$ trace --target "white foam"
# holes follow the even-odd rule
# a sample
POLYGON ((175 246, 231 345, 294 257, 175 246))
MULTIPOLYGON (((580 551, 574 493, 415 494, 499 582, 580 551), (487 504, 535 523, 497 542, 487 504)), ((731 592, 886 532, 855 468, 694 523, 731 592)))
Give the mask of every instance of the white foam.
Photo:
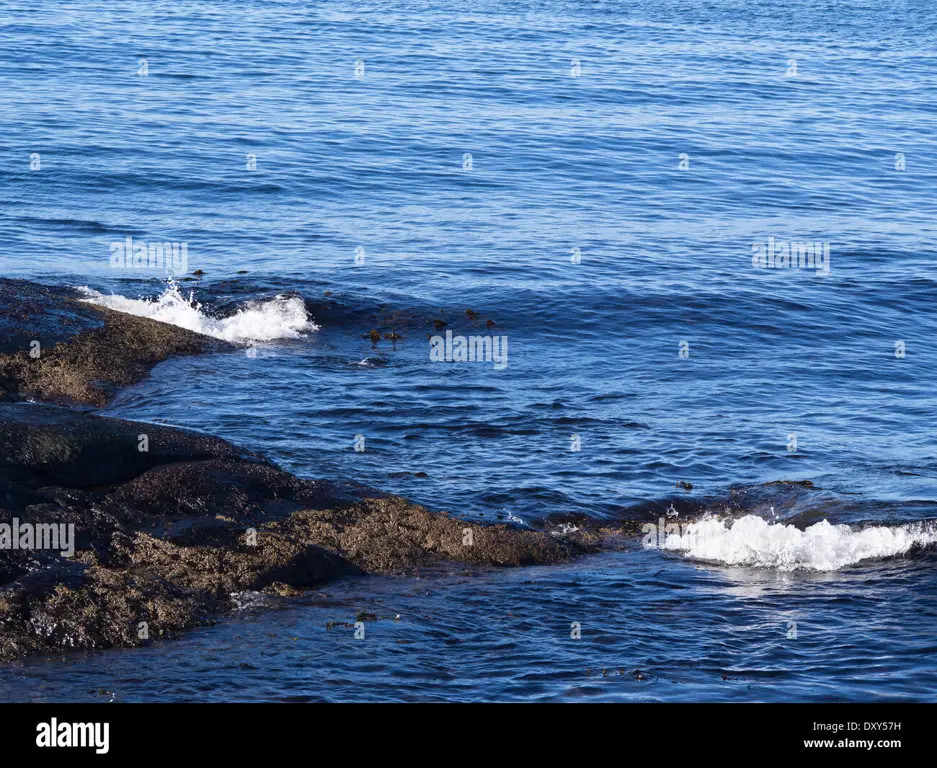
POLYGON ((550 533, 556 537, 563 537, 580 530, 578 526, 567 523, 562 523, 559 528, 550 532, 550 533))
POLYGON ((893 557, 907 553, 914 545, 929 545, 937 543, 937 528, 934 523, 915 523, 893 527, 877 526, 855 529, 847 525, 834 525, 824 520, 801 530, 792 525, 770 523, 759 517, 750 515, 731 521, 708 518, 682 526, 681 533, 669 533, 661 545, 661 549, 681 551, 691 558, 737 566, 772 568, 783 571, 803 570, 818 571, 833 571, 868 559, 893 557))
POLYGON ((214 318, 208 315, 191 295, 186 300, 175 283, 171 282, 163 294, 154 299, 132 299, 117 295, 106 295, 88 288, 79 288, 87 297, 84 301, 128 314, 149 318, 234 343, 300 338, 305 333, 319 329, 308 316, 302 298, 280 296, 264 301, 249 301, 233 315, 225 318, 214 318))

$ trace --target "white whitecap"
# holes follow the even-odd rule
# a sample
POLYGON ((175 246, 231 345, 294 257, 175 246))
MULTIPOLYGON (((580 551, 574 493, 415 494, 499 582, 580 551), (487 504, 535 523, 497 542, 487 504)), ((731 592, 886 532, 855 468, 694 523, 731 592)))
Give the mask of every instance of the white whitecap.
POLYGON ((680 533, 668 533, 661 544, 661 549, 684 552, 690 558, 736 566, 771 568, 782 571, 806 570, 813 571, 834 571, 866 560, 904 555, 915 545, 927 546, 937 543, 937 528, 933 522, 921 522, 897 526, 875 526, 856 528, 846 525, 834 525, 824 520, 801 530, 792 525, 769 522, 757 516, 748 515, 733 521, 707 518, 682 526, 680 533))
POLYGON ((554 537, 563 537, 580 530, 578 526, 568 523, 561 523, 559 528, 550 532, 554 537))
POLYGON ((118 295, 106 295, 88 288, 79 288, 87 296, 84 301, 120 312, 164 322, 198 333, 234 343, 301 338, 305 333, 319 329, 307 314, 302 298, 281 296, 263 301, 249 301, 234 314, 223 318, 210 317, 193 297, 185 298, 176 284, 171 282, 161 296, 151 299, 133 299, 118 295))

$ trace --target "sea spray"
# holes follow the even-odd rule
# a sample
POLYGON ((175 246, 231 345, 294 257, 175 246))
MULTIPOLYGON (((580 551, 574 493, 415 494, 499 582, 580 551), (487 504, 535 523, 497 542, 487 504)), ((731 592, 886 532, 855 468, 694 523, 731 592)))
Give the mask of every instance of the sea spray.
POLYGON ((160 321, 198 333, 234 343, 298 338, 318 328, 309 316, 300 297, 279 295, 271 299, 246 302, 234 315, 222 318, 211 317, 191 294, 188 298, 184 297, 176 283, 170 279, 167 289, 159 296, 152 299, 132 299, 117 295, 106 295, 88 288, 79 288, 86 296, 84 301, 124 313, 160 321))
POLYGON ((688 557, 734 566, 770 568, 782 571, 804 570, 815 571, 833 571, 869 559, 901 556, 916 546, 927 546, 937 543, 937 528, 933 522, 891 526, 875 526, 856 528, 846 525, 834 525, 825 519, 802 530, 792 525, 771 523, 752 514, 732 521, 711 517, 668 529, 660 545, 660 549, 684 552, 688 557))

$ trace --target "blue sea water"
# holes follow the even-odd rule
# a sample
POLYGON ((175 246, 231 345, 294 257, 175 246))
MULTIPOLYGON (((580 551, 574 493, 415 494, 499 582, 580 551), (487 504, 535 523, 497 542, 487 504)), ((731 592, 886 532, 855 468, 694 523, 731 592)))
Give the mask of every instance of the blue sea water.
POLYGON ((218 625, 140 650, 69 654, 0 670, 0 700, 608 700, 717 701, 934 700, 937 696, 937 553, 929 526, 937 517, 937 315, 937 13, 930 0, 754 0, 314 2, 264 0, 4 2, 0 17, 0 273, 132 298, 166 296, 165 273, 111 267, 111 245, 126 240, 186 243, 189 269, 206 273, 177 287, 200 302, 203 321, 283 296, 301 298, 318 330, 257 343, 241 352, 167 361, 103 412, 206 430, 254 449, 305 477, 351 478, 469 518, 539 526, 548 516, 581 515, 602 519, 710 511, 759 517, 773 526, 714 556, 635 546, 558 566, 501 571, 452 568, 437 573, 345 581, 285 604, 254 597, 218 625), (509 364, 430 362, 430 336, 446 332, 508 337, 509 364), (755 267, 752 254, 770 239, 828 245, 829 270, 755 267), (852 529, 798 548, 796 532, 825 521, 852 529), (351 621, 359 609, 378 614, 363 641, 326 621, 351 621), (919 542, 890 550, 883 529, 915 532, 919 542), (403 338, 370 342, 371 329, 403 338), (879 532, 863 546, 861 528, 879 532))

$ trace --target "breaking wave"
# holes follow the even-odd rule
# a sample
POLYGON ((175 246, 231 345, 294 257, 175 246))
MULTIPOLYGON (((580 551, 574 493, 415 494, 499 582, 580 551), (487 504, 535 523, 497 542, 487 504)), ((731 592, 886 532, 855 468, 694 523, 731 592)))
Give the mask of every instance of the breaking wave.
POLYGON ((898 526, 873 526, 859 529, 844 525, 834 525, 825 520, 801 530, 792 525, 772 523, 751 514, 733 521, 708 518, 682 526, 681 533, 669 533, 660 545, 662 549, 684 552, 688 557, 730 565, 771 568, 783 571, 803 570, 818 571, 835 571, 864 560, 904 555, 915 546, 926 546, 937 543, 937 528, 933 522, 921 522, 898 526))
POLYGON ((309 316, 301 298, 281 296, 261 301, 249 301, 234 314, 223 318, 210 317, 193 297, 185 298, 175 283, 171 283, 159 297, 151 299, 132 299, 117 295, 106 295, 86 287, 78 289, 87 296, 84 301, 121 312, 167 323, 198 333, 234 343, 298 338, 318 328, 309 316))

